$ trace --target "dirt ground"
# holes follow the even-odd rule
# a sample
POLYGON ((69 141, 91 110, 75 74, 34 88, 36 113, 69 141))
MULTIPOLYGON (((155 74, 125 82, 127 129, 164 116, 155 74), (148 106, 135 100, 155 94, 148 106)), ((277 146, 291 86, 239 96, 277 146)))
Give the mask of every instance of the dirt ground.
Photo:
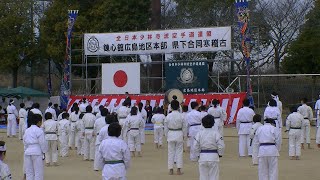
MULTIPOLYGON (((129 180, 161 180, 165 179, 184 180, 194 180, 198 179, 198 164, 190 162, 188 153, 184 153, 184 166, 183 170, 184 174, 181 176, 169 176, 167 168, 167 148, 165 144, 163 148, 164 149, 156 150, 152 142, 153 136, 151 135, 147 135, 146 140, 146 145, 143 146, 143 157, 137 157, 132 159, 132 163, 127 176, 129 180)), ((288 155, 288 143, 287 134, 283 133, 283 144, 281 154, 279 160, 279 180, 300 180, 307 177, 310 180, 316 180, 320 179, 319 173, 320 157, 319 155, 320 149, 316 148, 314 137, 315 137, 315 129, 313 126, 311 135, 312 139, 312 145, 313 149, 309 150, 302 150, 302 158, 298 161, 289 160, 288 155)), ((258 175, 257 166, 251 166, 251 158, 239 158, 237 153, 238 147, 238 140, 236 134, 236 130, 233 128, 225 128, 225 141, 226 147, 225 154, 220 163, 220 179, 225 180, 254 180, 258 179, 258 175)), ((92 168, 93 162, 89 162, 83 161, 81 157, 76 155, 75 151, 71 151, 70 156, 66 158, 59 158, 60 167, 45 167, 45 180, 69 179, 74 180, 101 179, 101 172, 95 172, 92 168)), ((10 167, 13 179, 22 179, 23 147, 22 142, 14 138, 7 139, 4 133, 0 133, 0 138, 6 141, 8 150, 6 159, 5 161, 10 167)))

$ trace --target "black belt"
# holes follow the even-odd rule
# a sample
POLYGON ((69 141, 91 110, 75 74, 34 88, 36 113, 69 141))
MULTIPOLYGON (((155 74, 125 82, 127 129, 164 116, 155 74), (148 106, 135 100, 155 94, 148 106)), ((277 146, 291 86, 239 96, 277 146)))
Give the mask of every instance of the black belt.
POLYGON ((218 151, 216 150, 201 150, 200 153, 218 153, 218 151))
POLYGON ((13 113, 7 113, 10 114, 15 114, 13 113))
POLYGON ((310 119, 308 118, 303 118, 306 119, 310 119))
POLYGON ((171 131, 182 131, 182 128, 176 129, 167 128, 171 131))
POLYGON ((275 143, 260 143, 260 146, 270 146, 275 145, 275 143))
POLYGON ((290 129, 301 129, 301 127, 290 127, 290 129))
POLYGON ((130 128, 130 130, 139 130, 139 128, 130 128))
POLYGON ((245 123, 245 124, 249 123, 253 123, 251 122, 239 122, 241 123, 245 123))
POLYGON ((190 127, 194 126, 198 126, 202 124, 200 123, 196 124, 194 124, 190 125, 190 127))
POLYGON ((219 117, 213 117, 217 119, 217 118, 221 118, 219 117))
POLYGON ((45 132, 45 134, 56 134, 56 132, 45 132))
POLYGON ((85 127, 85 129, 94 129, 94 127, 85 127))
POLYGON ((71 121, 72 123, 76 123, 78 121, 71 121))
POLYGON ((120 164, 125 162, 122 160, 114 160, 112 161, 105 161, 105 164, 120 164))
POLYGON ((19 118, 23 118, 25 117, 21 117, 19 118))

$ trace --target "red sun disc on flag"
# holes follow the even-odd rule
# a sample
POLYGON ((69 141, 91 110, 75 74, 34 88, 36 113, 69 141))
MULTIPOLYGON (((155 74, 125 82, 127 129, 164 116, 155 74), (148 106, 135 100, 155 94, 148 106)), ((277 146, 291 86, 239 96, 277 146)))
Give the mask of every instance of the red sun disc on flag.
POLYGON ((125 86, 126 85, 128 81, 128 77, 126 73, 122 70, 119 70, 114 74, 113 79, 114 83, 117 87, 121 87, 120 88, 125 86))

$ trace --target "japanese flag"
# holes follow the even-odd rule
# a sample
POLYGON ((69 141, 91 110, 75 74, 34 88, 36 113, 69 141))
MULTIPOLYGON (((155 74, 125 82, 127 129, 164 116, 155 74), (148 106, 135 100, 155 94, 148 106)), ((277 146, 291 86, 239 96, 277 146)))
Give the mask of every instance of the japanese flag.
POLYGON ((140 63, 109 63, 107 64, 103 64, 102 67, 102 94, 125 94, 126 91, 130 94, 140 94, 140 63))

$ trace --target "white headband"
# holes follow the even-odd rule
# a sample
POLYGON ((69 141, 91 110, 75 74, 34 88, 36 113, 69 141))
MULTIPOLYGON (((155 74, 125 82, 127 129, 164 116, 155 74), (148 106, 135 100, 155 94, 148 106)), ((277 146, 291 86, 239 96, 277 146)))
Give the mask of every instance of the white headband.
POLYGON ((6 151, 7 149, 6 150, 6 145, 2 146, 0 146, 0 151, 6 151))

